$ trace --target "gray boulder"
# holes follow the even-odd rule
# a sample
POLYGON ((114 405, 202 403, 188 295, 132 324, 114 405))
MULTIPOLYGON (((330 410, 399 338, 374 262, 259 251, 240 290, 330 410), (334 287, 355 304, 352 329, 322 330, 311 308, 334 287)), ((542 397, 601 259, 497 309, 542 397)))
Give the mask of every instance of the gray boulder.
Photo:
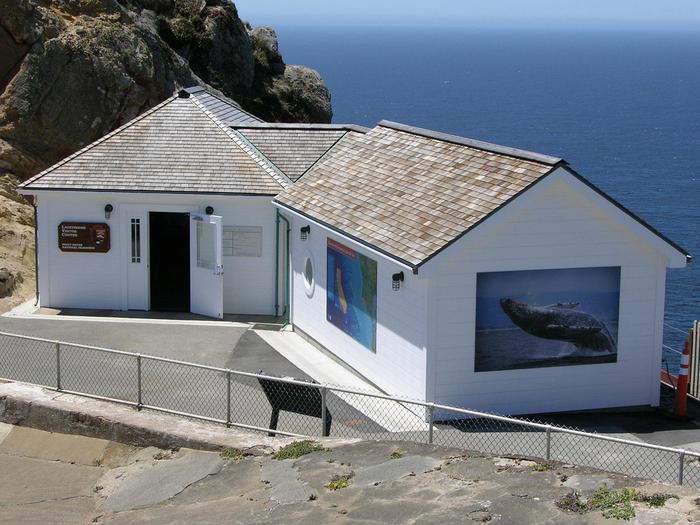
POLYGON ((15 288, 16 282, 15 276, 6 268, 0 268, 0 297, 6 297, 11 295, 15 288))

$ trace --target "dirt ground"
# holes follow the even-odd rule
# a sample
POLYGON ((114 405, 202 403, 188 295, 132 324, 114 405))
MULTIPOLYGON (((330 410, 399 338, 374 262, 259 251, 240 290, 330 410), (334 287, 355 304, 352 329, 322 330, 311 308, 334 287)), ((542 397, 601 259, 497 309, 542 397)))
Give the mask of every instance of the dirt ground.
POLYGON ((20 304, 35 295, 34 270, 34 245, 33 208, 22 199, 14 190, 17 181, 8 175, 2 175, 0 179, 0 269, 7 268, 15 278, 16 284, 15 288, 10 295, 0 294, 0 314, 5 312, 20 304))

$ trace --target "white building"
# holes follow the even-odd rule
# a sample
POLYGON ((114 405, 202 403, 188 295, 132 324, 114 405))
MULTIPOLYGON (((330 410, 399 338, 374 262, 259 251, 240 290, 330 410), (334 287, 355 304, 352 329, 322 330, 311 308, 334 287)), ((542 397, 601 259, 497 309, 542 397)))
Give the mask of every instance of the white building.
POLYGON ((275 315, 285 311, 285 279, 286 227, 270 200, 295 180, 346 133, 365 130, 355 126, 266 124, 228 101, 197 87, 184 90, 128 123, 25 182, 19 192, 34 196, 37 208, 39 300, 42 307, 132 310, 189 311, 221 319, 224 313, 275 315), (109 250, 85 237, 97 229, 109 237, 109 250))
POLYGON ((578 175, 561 159, 386 122, 373 127, 265 124, 205 92, 189 89, 25 183, 22 191, 37 197, 40 305, 44 306, 122 309, 182 309, 219 317, 224 313, 286 314, 296 330, 388 393, 437 402, 512 414, 658 404, 666 268, 686 266, 687 253, 578 175), (109 251, 101 238, 105 223, 109 228, 109 251))

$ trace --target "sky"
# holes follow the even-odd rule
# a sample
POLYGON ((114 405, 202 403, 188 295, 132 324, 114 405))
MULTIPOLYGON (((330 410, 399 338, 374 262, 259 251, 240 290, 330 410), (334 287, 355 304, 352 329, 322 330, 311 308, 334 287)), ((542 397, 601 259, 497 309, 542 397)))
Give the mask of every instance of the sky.
POLYGON ((463 26, 546 27, 554 25, 576 28, 617 28, 700 29, 700 0, 439 0, 234 0, 241 18, 255 25, 281 25, 326 26, 332 25, 395 26, 463 26))

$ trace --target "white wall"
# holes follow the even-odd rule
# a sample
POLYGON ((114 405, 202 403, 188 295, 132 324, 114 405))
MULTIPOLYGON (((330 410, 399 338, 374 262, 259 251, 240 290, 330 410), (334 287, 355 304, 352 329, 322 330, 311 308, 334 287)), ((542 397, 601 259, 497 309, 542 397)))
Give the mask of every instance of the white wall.
POLYGON ((286 213, 292 219, 291 240, 292 288, 292 323, 372 382, 388 393, 412 398, 425 399, 426 333, 426 283, 406 269, 374 253, 315 224, 311 224, 311 233, 307 241, 301 241, 299 229, 310 222, 286 213), (377 262, 377 327, 376 352, 370 351, 326 319, 326 247, 328 236, 377 262), (304 260, 307 255, 311 255, 314 265, 315 287, 311 298, 306 293, 302 272, 304 260), (399 291, 392 291, 391 275, 402 270, 406 278, 399 291))
POLYGON ((147 240, 149 211, 202 212, 208 204, 214 207, 216 215, 222 215, 224 226, 262 226, 262 257, 224 257, 224 312, 229 313, 254 314, 274 314, 275 208, 270 204, 271 197, 192 195, 127 194, 76 192, 40 192, 38 201, 40 302, 41 306, 110 309, 148 309, 148 293, 138 293, 139 289, 148 283, 148 247, 147 240), (59 224, 65 221, 94 222, 108 222, 111 232, 111 250, 105 254, 64 253, 58 249, 57 230, 59 224), (142 250, 141 276, 130 258, 130 217, 140 217, 142 221, 142 250), (105 221, 104 206, 110 202, 114 207, 111 218, 105 221))
POLYGON ((445 251, 424 269, 430 279, 428 303, 429 328, 428 398, 438 403, 511 414, 640 405, 657 405, 658 401, 666 258, 633 230, 626 227, 603 211, 606 207, 594 205, 585 187, 567 174, 557 174, 537 185, 445 251), (621 277, 618 355, 616 363, 474 373, 476 276, 478 272, 603 266, 621 266, 621 277))
POLYGON ((114 227, 117 215, 113 213, 112 220, 105 220, 104 205, 110 201, 93 198, 77 199, 68 199, 55 195, 41 195, 38 200, 38 241, 40 305, 52 307, 91 308, 120 309, 122 304, 122 262, 120 254, 124 251, 123 242, 119 229, 114 227), (106 222, 110 225, 111 247, 108 253, 71 253, 61 252, 58 248, 58 225, 65 221, 88 222, 106 222))

